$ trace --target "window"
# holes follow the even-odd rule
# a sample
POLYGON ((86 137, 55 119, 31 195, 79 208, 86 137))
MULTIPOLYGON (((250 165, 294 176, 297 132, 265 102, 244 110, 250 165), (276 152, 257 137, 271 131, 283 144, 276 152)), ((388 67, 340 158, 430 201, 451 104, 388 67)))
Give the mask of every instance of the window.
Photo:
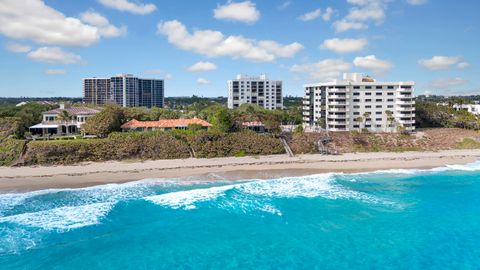
POLYGON ((373 106, 369 105, 366 105, 365 108, 371 108, 373 106))
POLYGON ((401 86, 402 89, 410 89, 413 87, 409 86, 401 86))
POLYGON ((395 101, 393 100, 395 99, 389 99, 386 101, 391 102, 395 101))
POLYGON ((359 125, 353 125, 354 128, 359 128, 359 125))
POLYGON ((381 92, 377 92, 376 95, 377 96, 381 96, 383 94, 381 92))
POLYGON ((393 108, 395 106, 391 105, 388 105, 387 108, 393 108))
POLYGON ((381 115, 383 113, 381 112, 376 112, 376 115, 381 115))
POLYGON ((376 118, 376 121, 382 121, 382 118, 376 118))
POLYGON ((366 93, 365 94, 365 95, 370 96, 373 94, 369 92, 368 92, 366 93))
POLYGON ((377 128, 381 128, 383 126, 379 125, 376 125, 377 128))
POLYGON ((394 89, 394 86, 388 86, 387 89, 394 89))
POLYGON ((382 105, 376 105, 376 108, 382 108, 382 105))
POLYGON ((360 102, 360 100, 358 99, 354 99, 353 102, 360 102))
POLYGON ((383 89, 383 86, 376 86, 376 89, 383 89))
POLYGON ((354 112, 353 115, 360 115, 360 112, 354 112))
POLYGON ((393 96, 395 94, 392 92, 388 92, 387 95, 389 96, 393 96))
POLYGON ((365 125, 365 128, 371 128, 371 125, 365 125))
POLYGON ((371 102, 373 100, 369 99, 365 99, 365 102, 371 102))
POLYGON ((360 89, 360 86, 354 86, 354 89, 360 89))
POLYGON ((354 109, 359 109, 361 107, 358 105, 353 106, 354 109))
POLYGON ((380 99, 376 99, 376 102, 382 102, 384 100, 380 99))
POLYGON ((370 86, 366 86, 365 89, 372 89, 372 87, 370 86))
POLYGON ((355 92, 354 91, 353 96, 359 96, 361 94, 359 92, 355 92))

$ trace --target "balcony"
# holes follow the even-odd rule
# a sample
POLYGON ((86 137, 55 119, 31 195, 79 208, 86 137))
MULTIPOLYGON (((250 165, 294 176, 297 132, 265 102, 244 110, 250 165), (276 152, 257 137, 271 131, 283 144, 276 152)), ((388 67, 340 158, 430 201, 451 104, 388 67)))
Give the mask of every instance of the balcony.
POLYGON ((334 119, 346 119, 347 117, 347 115, 334 115, 331 114, 327 115, 327 118, 334 119))
POLYGON ((332 126, 336 126, 340 125, 344 126, 349 125, 349 121, 343 121, 341 122, 337 121, 333 121, 329 120, 328 122, 327 120, 327 125, 332 126))
POLYGON ((327 105, 333 105, 331 106, 340 105, 347 105, 347 102, 345 101, 329 101, 328 100, 327 105))
POLYGON ((338 95, 334 93, 335 94, 330 94, 328 97, 329 101, 331 99, 349 99, 350 97, 350 95, 338 95))
POLYGON ((401 105, 413 105, 415 102, 413 99, 408 101, 397 100, 395 103, 401 105))
POLYGON ((398 123, 403 124, 415 124, 415 120, 398 120, 397 119, 398 123))
POLYGON ((405 108, 407 107, 401 107, 397 106, 396 109, 398 111, 404 111, 411 112, 415 112, 415 107, 405 108))
POLYGON ((413 113, 401 114, 395 114, 396 119, 397 118, 408 117, 415 118, 416 114, 412 112, 413 113))
POLYGON ((351 110, 348 108, 341 108, 329 107, 327 110, 330 112, 348 112, 351 110))
POLYGON ((331 89, 328 89, 328 93, 346 93, 347 91, 347 89, 329 88, 331 89))

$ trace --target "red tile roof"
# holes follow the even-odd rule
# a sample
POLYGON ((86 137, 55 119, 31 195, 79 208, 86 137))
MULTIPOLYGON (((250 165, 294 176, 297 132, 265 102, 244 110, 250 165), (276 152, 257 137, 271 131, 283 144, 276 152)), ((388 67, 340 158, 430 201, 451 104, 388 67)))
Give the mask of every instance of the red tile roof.
POLYGON ((204 127, 211 127, 212 125, 206 121, 198 118, 194 118, 192 119, 161 119, 157 121, 139 121, 134 119, 126 123, 121 126, 122 129, 137 128, 167 128, 186 127, 190 124, 196 124, 200 125, 204 127))

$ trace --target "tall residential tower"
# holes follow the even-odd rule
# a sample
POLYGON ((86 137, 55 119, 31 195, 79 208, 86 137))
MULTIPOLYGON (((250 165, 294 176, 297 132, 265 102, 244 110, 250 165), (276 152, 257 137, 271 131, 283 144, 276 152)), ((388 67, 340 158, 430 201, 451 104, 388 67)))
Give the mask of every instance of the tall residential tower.
POLYGON ((236 108, 245 103, 254 104, 269 110, 279 109, 283 109, 282 81, 273 80, 269 80, 265 74, 257 77, 251 77, 244 75, 237 75, 236 79, 228 81, 228 108, 232 109, 236 108))
POLYGON ((305 85, 305 94, 303 102, 303 121, 305 126, 320 126, 330 131, 348 131, 366 129, 372 132, 395 132, 401 129, 411 132, 415 131, 415 98, 413 94, 415 82, 378 82, 370 77, 357 73, 344 74, 343 80, 335 80, 331 82, 305 85))
POLYGON ((163 107, 164 101, 164 81, 157 79, 141 79, 128 74, 121 74, 110 78, 87 78, 83 79, 83 99, 84 103, 97 105, 108 104, 117 104, 124 107, 163 107))

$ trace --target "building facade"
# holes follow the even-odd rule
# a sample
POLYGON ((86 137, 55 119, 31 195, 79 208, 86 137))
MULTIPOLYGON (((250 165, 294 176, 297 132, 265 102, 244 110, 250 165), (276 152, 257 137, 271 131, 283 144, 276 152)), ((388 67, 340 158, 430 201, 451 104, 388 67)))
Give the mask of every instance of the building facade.
POLYGON ((283 105, 282 81, 274 80, 269 80, 265 74, 257 77, 251 77, 244 75, 237 75, 236 79, 228 81, 228 108, 233 109, 238 107, 245 103, 250 104, 254 104, 269 110, 282 109, 283 105))
POLYGON ((121 74, 110 78, 87 78, 83 79, 83 95, 84 103, 97 105, 110 104, 117 104, 124 107, 164 107, 164 80, 154 79, 144 79, 135 77, 129 74, 121 74))
POLYGON ((331 82, 305 85, 305 93, 303 101, 303 118, 304 126, 311 127, 319 126, 329 131, 349 131, 366 129, 371 132, 396 132, 402 130, 413 132, 415 128, 415 111, 414 82, 378 82, 370 77, 357 73, 344 74, 343 80, 335 80, 331 82))
POLYGON ((74 106, 68 107, 61 103, 59 108, 47 111, 42 113, 42 122, 30 127, 29 129, 33 137, 42 137, 57 136, 74 135, 79 134, 81 130, 81 126, 85 123, 87 119, 93 116, 101 111, 101 108, 78 107, 74 106))

